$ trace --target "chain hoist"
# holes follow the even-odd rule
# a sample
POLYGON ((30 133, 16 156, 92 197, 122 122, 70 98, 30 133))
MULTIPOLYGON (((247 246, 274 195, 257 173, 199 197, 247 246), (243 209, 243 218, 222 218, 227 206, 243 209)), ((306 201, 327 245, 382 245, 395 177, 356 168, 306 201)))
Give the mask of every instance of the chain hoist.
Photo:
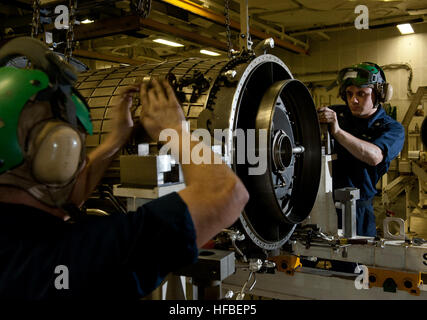
POLYGON ((230 27, 231 21, 230 23, 229 4, 229 0, 225 0, 225 13, 224 11, 225 19, 226 35, 227 39, 228 57, 229 58, 231 58, 233 49, 233 45, 231 39, 231 32, 230 27))
POLYGON ((145 18, 146 18, 149 16, 151 9, 151 0, 134 0, 130 2, 132 7, 140 17, 145 18))
POLYGON ((73 1, 74 0, 69 0, 69 23, 67 31, 66 40, 66 46, 65 53, 64 55, 67 62, 69 62, 72 56, 73 47, 74 35, 74 25, 76 21, 77 0, 73 1))
POLYGON ((40 23, 40 0, 34 0, 33 3, 32 7, 33 9, 32 26, 31 37, 33 38, 38 36, 39 27, 40 23))

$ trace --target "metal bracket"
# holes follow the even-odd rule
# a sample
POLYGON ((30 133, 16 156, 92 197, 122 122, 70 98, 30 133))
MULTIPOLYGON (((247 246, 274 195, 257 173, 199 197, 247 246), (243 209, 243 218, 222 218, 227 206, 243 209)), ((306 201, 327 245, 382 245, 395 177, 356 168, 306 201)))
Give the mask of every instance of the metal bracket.
POLYGON ((360 190, 356 188, 344 188, 335 190, 335 198, 341 205, 340 207, 342 211, 342 222, 343 234, 345 238, 351 239, 356 237, 356 202, 360 197, 360 190))
POLYGON ((282 256, 277 256, 269 258, 269 260, 274 262, 276 264, 278 272, 283 272, 289 275, 293 276, 296 270, 297 271, 300 267, 301 269, 302 265, 299 257, 291 255, 280 255, 282 256))
POLYGON ((249 29, 248 0, 241 0, 240 3, 240 18, 241 24, 240 43, 240 47, 241 51, 246 51, 251 50, 253 42, 250 39, 249 29))
POLYGON ((385 239, 398 240, 405 240, 405 224, 404 220, 400 218, 388 217, 383 220, 383 227, 384 237, 385 239), (399 226, 399 234, 397 235, 392 234, 389 229, 391 221, 392 222, 396 222, 399 226))
POLYGON ((258 43, 254 49, 254 51, 257 57, 258 56, 264 54, 266 54, 268 50, 274 48, 274 39, 272 38, 268 38, 258 43))
POLYGON ((385 292, 396 292, 397 290, 401 290, 406 291, 412 295, 416 296, 420 295, 420 285, 424 283, 421 279, 421 272, 411 273, 407 272, 390 270, 374 268, 369 268, 369 287, 383 287, 385 292))

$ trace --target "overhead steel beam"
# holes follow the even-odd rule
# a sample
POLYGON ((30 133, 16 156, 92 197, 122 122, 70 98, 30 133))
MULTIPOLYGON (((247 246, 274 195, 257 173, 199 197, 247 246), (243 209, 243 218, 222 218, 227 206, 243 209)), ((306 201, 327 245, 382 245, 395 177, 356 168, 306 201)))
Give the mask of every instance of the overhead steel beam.
POLYGON ((100 20, 92 24, 82 25, 76 26, 74 30, 74 34, 75 40, 83 40, 90 39, 128 32, 129 31, 134 31, 140 29, 140 18, 136 16, 127 16, 123 17, 117 18, 112 18, 100 20))
POLYGON ((32 17, 31 15, 28 15, 24 16, 12 16, 5 18, 4 18, 0 21, 0 25, 5 28, 8 27, 12 27, 10 28, 15 29, 21 27, 26 27, 30 28, 30 26, 32 21, 32 17))
POLYGON ((192 32, 178 28, 175 26, 170 25, 158 22, 149 18, 145 19, 141 18, 140 21, 142 27, 147 27, 147 28, 174 35, 193 42, 213 47, 222 50, 227 51, 228 49, 227 44, 216 39, 211 38, 203 36, 195 32, 192 32))
MULTIPOLYGON (((377 29, 402 23, 423 23, 427 22, 425 18, 421 16, 417 18, 412 16, 409 18, 412 18, 408 20, 409 16, 397 16, 395 17, 379 19, 374 19, 370 20, 370 24, 369 29, 377 29)), ((345 23, 339 24, 332 25, 316 28, 307 28, 309 29, 291 31, 288 33, 292 36, 297 36, 313 34, 317 34, 320 32, 334 32, 346 30, 350 29, 354 29, 354 23, 345 23)))
MULTIPOLYGON (((224 16, 216 13, 199 5, 187 0, 162 0, 163 2, 168 3, 175 6, 188 11, 194 14, 215 22, 223 25, 225 21, 224 16)), ((292 51, 296 53, 308 54, 308 50, 305 49, 290 42, 273 36, 269 34, 253 28, 249 28, 250 35, 260 39, 273 38, 276 46, 292 51)), ((240 23, 234 20, 230 20, 230 28, 231 28, 240 32, 240 23)))
POLYGON ((75 39, 80 40, 91 39, 124 33, 131 31, 137 31, 144 27, 148 29, 159 31, 165 33, 183 38, 183 39, 221 50, 227 51, 227 44, 216 39, 203 36, 195 32, 192 32, 178 28, 178 27, 162 23, 148 18, 144 19, 136 16, 128 16, 124 17, 101 20, 89 25, 80 25, 75 28, 75 39))
POLYGON ((331 39, 330 36, 329 36, 325 33, 320 31, 316 33, 318 34, 318 35, 326 40, 330 40, 331 39))
POLYGON ((12 7, 15 8, 19 8, 25 10, 30 11, 34 10, 32 8, 32 4, 30 3, 24 3, 23 1, 9 0, 3 0, 1 1, 3 5, 7 5, 12 7))

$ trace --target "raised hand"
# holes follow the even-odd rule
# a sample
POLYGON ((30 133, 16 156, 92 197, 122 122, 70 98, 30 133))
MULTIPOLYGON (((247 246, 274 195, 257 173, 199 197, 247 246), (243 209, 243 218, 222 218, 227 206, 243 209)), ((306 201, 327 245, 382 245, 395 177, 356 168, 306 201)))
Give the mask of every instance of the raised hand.
POLYGON ((182 123, 185 119, 182 109, 176 98, 176 97, 172 88, 166 80, 160 81, 154 78, 151 82, 151 87, 146 83, 141 84, 140 91, 141 110, 140 119, 142 125, 153 140, 158 141, 160 133, 163 129, 173 129, 179 132, 182 130, 182 123))
POLYGON ((118 103, 112 107, 112 122, 113 120, 111 135, 110 133, 111 138, 115 144, 122 145, 127 142, 132 132, 134 124, 132 117, 131 110, 132 105, 133 97, 132 95, 140 90, 139 85, 134 85, 125 88, 122 92, 118 103))

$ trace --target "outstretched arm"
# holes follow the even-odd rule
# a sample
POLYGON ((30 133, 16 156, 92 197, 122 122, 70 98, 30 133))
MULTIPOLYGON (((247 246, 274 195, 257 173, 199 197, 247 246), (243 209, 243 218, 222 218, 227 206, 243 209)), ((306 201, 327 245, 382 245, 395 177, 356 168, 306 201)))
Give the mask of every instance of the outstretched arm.
MULTIPOLYGON (((172 89, 166 81, 160 82, 153 80, 153 88, 148 89, 146 84, 141 85, 141 100, 143 108, 141 115, 141 123, 153 140, 158 141, 162 129, 172 129, 176 131, 180 140, 170 143, 172 153, 179 156, 183 171, 186 188, 178 193, 188 206, 196 231, 196 241, 199 248, 223 229, 235 222, 249 199, 249 195, 243 184, 230 168, 219 159, 207 146, 203 146, 203 155, 209 155, 212 164, 194 164, 191 159, 188 164, 181 162, 185 152, 190 152, 198 142, 191 142, 189 151, 182 148, 182 140, 190 141, 190 133, 182 125, 185 117, 172 89)), ((185 154, 186 158, 190 158, 188 154, 185 154)))
POLYGON ((111 162, 129 138, 134 124, 130 110, 132 103, 132 94, 139 91, 139 86, 129 86, 122 93, 121 98, 117 105, 112 107, 113 113, 112 119, 113 119, 112 131, 100 145, 89 154, 86 160, 86 165, 80 173, 74 186, 70 199, 71 202, 79 207, 84 203, 93 191, 108 168, 111 162))

